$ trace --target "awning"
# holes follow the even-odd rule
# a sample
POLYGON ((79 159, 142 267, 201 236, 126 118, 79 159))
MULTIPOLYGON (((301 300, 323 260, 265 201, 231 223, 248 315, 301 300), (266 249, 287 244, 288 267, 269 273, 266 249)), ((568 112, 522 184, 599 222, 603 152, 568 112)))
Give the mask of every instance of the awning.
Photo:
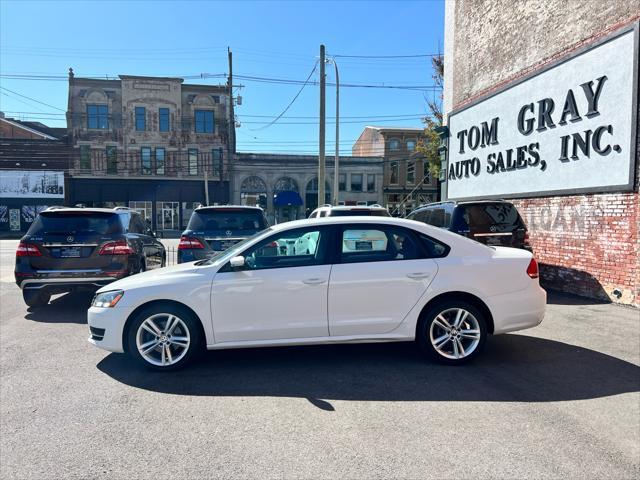
POLYGON ((303 205, 303 201, 298 193, 294 191, 282 191, 274 195, 273 203, 275 207, 284 206, 299 206, 303 205))

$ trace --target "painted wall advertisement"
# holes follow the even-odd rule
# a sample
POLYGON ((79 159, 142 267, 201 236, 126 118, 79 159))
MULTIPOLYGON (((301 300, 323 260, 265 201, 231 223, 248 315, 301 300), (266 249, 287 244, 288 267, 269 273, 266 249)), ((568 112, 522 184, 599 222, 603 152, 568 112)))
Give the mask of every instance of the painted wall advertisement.
POLYGON ((635 125, 637 110, 638 66, 637 27, 621 33, 498 92, 488 98, 454 112, 449 117, 450 138, 447 170, 448 198, 455 199, 526 197, 568 193, 630 190, 633 186, 635 155, 635 125))
POLYGON ((0 173, 0 198, 64 198, 64 173, 61 171, 25 171, 7 170, 0 173))

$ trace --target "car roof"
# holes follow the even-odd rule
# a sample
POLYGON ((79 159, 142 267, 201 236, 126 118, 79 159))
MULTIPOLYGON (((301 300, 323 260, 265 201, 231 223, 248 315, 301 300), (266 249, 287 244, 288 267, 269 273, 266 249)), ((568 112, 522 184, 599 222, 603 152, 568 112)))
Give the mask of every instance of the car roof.
POLYGON ((262 208, 257 206, 235 205, 216 205, 212 206, 202 206, 198 207, 193 211, 202 211, 207 210, 209 211, 230 209, 237 210, 250 210, 263 212, 262 208))
POLYGON ((414 210, 441 205, 445 205, 449 204, 456 205, 462 205, 485 204, 490 204, 503 203, 511 205, 513 203, 502 199, 484 199, 482 200, 472 200, 460 201, 450 200, 438 202, 434 202, 426 204, 421 205, 414 210))
POLYGON ((109 213, 130 212, 137 213, 126 207, 107 208, 89 207, 49 207, 40 213, 73 213, 77 212, 88 213, 86 212, 93 213, 91 212, 100 213, 109 213))
POLYGON ((426 225, 424 223, 400 218, 392 217, 364 216, 352 216, 342 217, 344 216, 334 217, 329 216, 325 217, 296 220, 278 224, 271 227, 271 231, 275 232, 288 229, 319 225, 350 224, 369 224, 394 225, 405 226, 414 229, 422 229, 421 227, 426 225))
POLYGON ((386 210, 386 208, 379 205, 340 205, 336 206, 328 205, 324 205, 315 209, 318 210, 341 210, 348 211, 356 209, 382 210, 386 210))

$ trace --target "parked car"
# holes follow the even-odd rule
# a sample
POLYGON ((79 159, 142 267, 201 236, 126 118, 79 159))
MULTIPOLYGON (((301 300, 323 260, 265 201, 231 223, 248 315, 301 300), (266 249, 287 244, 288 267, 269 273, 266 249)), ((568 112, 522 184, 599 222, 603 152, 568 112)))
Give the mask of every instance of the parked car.
POLYGON ((524 249, 531 251, 527 229, 517 209, 512 203, 501 200, 486 200, 488 201, 441 202, 424 205, 411 212, 406 218, 418 221, 446 229, 488 245, 497 246, 506 246, 524 249))
POLYGON ((226 250, 235 244, 268 227, 268 222, 263 210, 259 207, 241 206, 230 206, 211 206, 195 208, 191 216, 186 230, 182 233, 178 247, 178 264, 206 258, 226 250))
POLYGON ((17 285, 21 287, 25 303, 31 307, 41 307, 48 303, 52 294, 68 292, 79 289, 96 289, 113 281, 139 272, 164 266, 166 262, 165 248, 145 224, 139 214, 123 206, 113 209, 52 207, 39 214, 19 244, 16 252, 15 277, 17 285))
POLYGON ((345 206, 344 205, 334 206, 327 204, 316 209, 307 217, 310 218, 348 216, 378 216, 389 217, 390 215, 387 209, 377 204, 366 206, 368 205, 345 206))
POLYGON ((91 343, 108 351, 125 352, 139 364, 164 371, 185 365, 203 350, 262 346, 391 341, 416 341, 424 354, 443 363, 460 364, 477 357, 488 336, 533 327, 543 320, 547 295, 538 283, 538 266, 531 253, 520 249, 487 246, 439 228, 410 220, 379 217, 338 217, 319 220, 301 220, 276 225, 234 245, 221 255, 124 279, 98 290, 88 314, 91 343), (282 253, 271 248, 283 238, 291 239, 314 237, 306 249, 287 249, 282 253), (357 238, 371 239, 359 247, 357 238))

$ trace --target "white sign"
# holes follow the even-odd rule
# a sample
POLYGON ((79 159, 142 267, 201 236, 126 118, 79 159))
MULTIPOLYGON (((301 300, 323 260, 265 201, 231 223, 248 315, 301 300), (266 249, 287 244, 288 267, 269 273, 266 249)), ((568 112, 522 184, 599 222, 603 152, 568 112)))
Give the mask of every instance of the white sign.
POLYGON ((447 171, 448 197, 453 199, 521 197, 593 191, 627 190, 632 188, 636 145, 635 125, 637 109, 637 27, 618 35, 503 90, 491 97, 449 115, 450 132, 447 171))
POLYGON ((0 198, 64 198, 64 173, 61 171, 21 171, 8 170, 10 171, 0 171, 0 198))

